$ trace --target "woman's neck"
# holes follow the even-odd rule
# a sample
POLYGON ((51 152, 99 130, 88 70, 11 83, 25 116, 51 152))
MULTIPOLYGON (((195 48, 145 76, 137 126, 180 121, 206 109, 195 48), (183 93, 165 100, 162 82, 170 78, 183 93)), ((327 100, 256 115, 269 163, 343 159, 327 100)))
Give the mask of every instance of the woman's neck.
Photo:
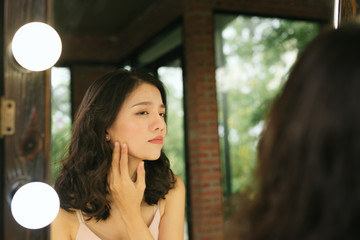
POLYGON ((137 176, 137 169, 138 165, 142 160, 137 158, 133 158, 129 156, 128 161, 128 163, 129 175, 133 182, 134 181, 135 183, 137 176))

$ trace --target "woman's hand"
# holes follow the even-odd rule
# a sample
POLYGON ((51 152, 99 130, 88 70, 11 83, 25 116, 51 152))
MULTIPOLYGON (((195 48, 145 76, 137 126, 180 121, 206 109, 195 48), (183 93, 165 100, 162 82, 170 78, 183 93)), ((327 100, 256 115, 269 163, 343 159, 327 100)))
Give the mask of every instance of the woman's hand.
POLYGON ((120 144, 116 141, 114 145, 113 153, 112 158, 112 167, 108 176, 108 181, 110 189, 110 193, 112 197, 113 201, 120 210, 123 217, 131 217, 138 214, 141 215, 140 206, 143 198, 145 187, 145 176, 144 161, 140 162, 137 168, 137 178, 135 182, 132 181, 129 173, 128 160, 128 149, 126 143, 122 144, 121 149, 120 148, 120 144))
POLYGON ((137 178, 135 182, 132 181, 129 173, 128 160, 128 152, 127 145, 123 144, 120 151, 120 143, 115 141, 112 158, 112 166, 108 178, 110 192, 113 202, 119 210, 122 219, 126 227, 129 240, 141 239, 144 240, 153 240, 153 238, 141 215, 141 210, 140 206, 143 198, 145 187, 145 174, 144 163, 142 160, 137 167, 137 178))

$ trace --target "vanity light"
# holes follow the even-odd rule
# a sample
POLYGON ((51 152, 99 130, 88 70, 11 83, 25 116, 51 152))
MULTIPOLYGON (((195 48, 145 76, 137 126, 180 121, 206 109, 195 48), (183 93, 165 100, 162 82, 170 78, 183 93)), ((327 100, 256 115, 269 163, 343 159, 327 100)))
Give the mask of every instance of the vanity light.
POLYGON ((40 182, 31 182, 24 185, 17 190, 12 199, 11 204, 11 208, 12 214, 17 223, 26 228, 31 229, 39 229, 45 227, 51 223, 56 217, 58 213, 60 207, 60 203, 59 198, 56 192, 50 185, 40 182))
POLYGON ((333 15, 334 19, 333 20, 334 28, 337 29, 339 25, 339 20, 340 4, 340 0, 334 0, 334 11, 333 15))
POLYGON ((32 22, 22 26, 15 34, 13 38, 11 47, 12 53, 16 61, 23 67, 31 71, 42 71, 51 68, 58 60, 61 54, 62 49, 62 45, 61 40, 57 32, 50 26, 44 23, 40 22, 32 22))

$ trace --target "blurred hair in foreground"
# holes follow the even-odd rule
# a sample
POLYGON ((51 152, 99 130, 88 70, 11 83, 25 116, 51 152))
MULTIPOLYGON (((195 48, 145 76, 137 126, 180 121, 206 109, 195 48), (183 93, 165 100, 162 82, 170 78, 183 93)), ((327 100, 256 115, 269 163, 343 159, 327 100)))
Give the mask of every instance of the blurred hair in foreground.
POLYGON ((296 62, 282 91, 274 101, 267 116, 266 125, 258 144, 258 165, 256 171, 257 190, 253 198, 232 216, 226 239, 257 240, 274 239, 279 240, 360 239, 360 120, 360 23, 351 22, 336 29, 328 29, 319 34, 307 47, 296 62))

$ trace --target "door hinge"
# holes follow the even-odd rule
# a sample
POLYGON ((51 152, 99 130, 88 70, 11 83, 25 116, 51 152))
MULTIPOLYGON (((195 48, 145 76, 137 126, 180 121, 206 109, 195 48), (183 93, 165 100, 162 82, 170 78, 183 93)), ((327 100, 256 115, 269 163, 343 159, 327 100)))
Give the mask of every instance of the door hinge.
POLYGON ((1 101, 0 124, 0 136, 1 138, 7 135, 13 135, 15 132, 15 112, 16 105, 14 100, 10 100, 6 99, 3 97, 1 97, 1 101))

